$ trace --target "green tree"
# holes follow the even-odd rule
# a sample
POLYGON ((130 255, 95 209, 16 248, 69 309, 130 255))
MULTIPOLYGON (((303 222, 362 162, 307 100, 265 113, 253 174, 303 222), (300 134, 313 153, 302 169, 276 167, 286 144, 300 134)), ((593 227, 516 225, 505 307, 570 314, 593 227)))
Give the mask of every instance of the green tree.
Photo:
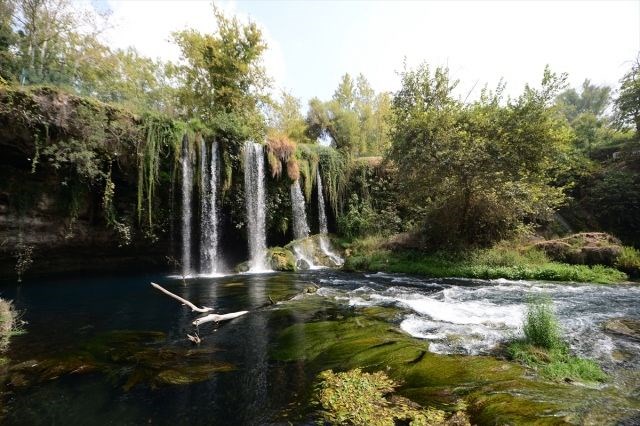
POLYGON ((450 79, 447 69, 437 68, 433 73, 426 64, 414 70, 405 70, 401 75, 403 87, 394 95, 390 156, 400 187, 398 196, 402 204, 413 211, 413 216, 434 244, 485 244, 507 237, 522 224, 546 218, 563 199, 562 189, 550 185, 561 152, 566 149, 572 133, 551 109, 551 102, 567 77, 554 75, 547 68, 540 90, 527 86, 520 97, 503 105, 500 85, 495 93, 484 91, 479 101, 469 104, 461 102, 451 94, 458 82, 450 79))
POLYGON ((270 126, 272 130, 280 134, 284 135, 298 143, 305 143, 310 142, 307 136, 307 125, 301 111, 301 104, 299 99, 286 91, 282 91, 280 101, 273 105, 270 112, 270 126))
POLYGON ((316 98, 310 100, 307 118, 307 133, 311 139, 324 138, 330 139, 335 147, 354 156, 378 155, 384 151, 389 144, 386 123, 391 112, 389 95, 385 93, 376 95, 366 78, 361 74, 354 80, 348 73, 341 78, 339 85, 330 101, 323 102, 316 98))
POLYGON ((619 125, 623 127, 630 126, 635 128, 636 134, 636 139, 640 139, 640 55, 631 68, 622 79, 618 97, 615 100, 615 105, 617 110, 616 115, 616 120, 619 125))
POLYGON ((0 0, 0 79, 8 82, 17 79, 17 58, 12 50, 17 42, 17 35, 14 31, 12 25, 12 17, 14 16, 15 6, 13 0, 0 0))
POLYGON ((587 79, 583 82, 580 93, 573 88, 563 91, 557 98, 557 102, 561 107, 568 120, 571 122, 582 114, 589 113, 598 118, 602 118, 611 100, 611 88, 607 86, 599 86, 591 84, 590 80, 587 79))
POLYGON ((234 133, 237 140, 249 138, 260 138, 264 133, 265 122, 259 109, 270 100, 264 91, 270 83, 261 64, 262 53, 268 48, 256 23, 241 24, 236 17, 226 18, 219 9, 213 8, 218 28, 214 34, 202 34, 194 30, 186 30, 174 33, 173 38, 181 50, 183 63, 174 67, 174 74, 179 83, 178 97, 184 117, 197 118, 224 133, 234 133))

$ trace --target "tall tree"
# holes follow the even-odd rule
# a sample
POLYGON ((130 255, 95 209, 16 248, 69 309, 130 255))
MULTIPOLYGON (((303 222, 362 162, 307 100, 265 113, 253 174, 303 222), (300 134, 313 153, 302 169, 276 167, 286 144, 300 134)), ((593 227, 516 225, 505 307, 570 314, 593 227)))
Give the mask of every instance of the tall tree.
POLYGON ((269 100, 265 92, 270 82, 261 63, 262 56, 267 47, 263 39, 261 31, 255 23, 243 24, 235 17, 229 18, 225 17, 222 12, 214 7, 217 28, 215 34, 203 34, 193 30, 186 30, 174 33, 173 38, 182 51, 182 63, 176 66, 175 74, 179 82, 178 97, 185 116, 198 118, 205 122, 214 124, 220 128, 242 133, 243 137, 257 137, 264 132, 264 119, 259 109, 269 100))
POLYGON ((618 97, 615 99, 616 113, 616 120, 619 125, 635 127, 636 135, 636 139, 640 139, 640 55, 638 57, 631 68, 622 79, 618 97))
POLYGON ((464 104, 451 94, 457 83, 450 78, 447 69, 438 68, 433 72, 425 64, 414 70, 406 70, 401 74, 402 86, 393 99, 393 122, 391 136, 393 143, 390 154, 400 187, 399 198, 402 204, 414 212, 414 219, 432 242, 443 244, 485 244, 506 237, 526 221, 535 221, 548 215, 563 198, 561 188, 552 187, 553 170, 557 167, 561 152, 566 149, 571 133, 553 111, 550 103, 564 82, 565 76, 558 76, 546 70, 541 89, 534 89, 528 86, 520 97, 503 105, 500 86, 495 93, 484 92, 480 100, 471 104, 464 104))

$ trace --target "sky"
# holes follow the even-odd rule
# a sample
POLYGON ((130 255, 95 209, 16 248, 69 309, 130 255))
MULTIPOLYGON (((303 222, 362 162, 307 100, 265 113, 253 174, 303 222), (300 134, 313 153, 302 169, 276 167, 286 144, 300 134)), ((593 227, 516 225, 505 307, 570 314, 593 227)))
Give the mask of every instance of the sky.
MULTIPOLYGON (((577 87, 587 78, 597 84, 616 86, 640 51, 640 0, 608 1, 367 1, 237 0, 215 2, 226 13, 235 15, 245 22, 250 19, 261 27, 269 48, 263 62, 274 81, 274 94, 285 88, 305 103, 311 98, 330 99, 344 72, 356 75, 362 72, 376 91, 393 91, 399 88, 398 71, 402 70, 404 61, 411 68, 425 61, 433 66, 448 66, 452 77, 460 80, 458 96, 476 98, 483 86, 495 87, 502 77, 507 84, 506 95, 517 96, 526 84, 539 85, 546 64, 555 72, 567 72, 571 86, 577 87)), ((112 28, 104 35, 113 47, 127 47, 132 45, 145 55, 166 60, 179 60, 179 50, 169 42, 171 32, 189 27, 205 32, 214 32, 215 26, 210 1, 93 0, 93 4, 112 11, 112 28)))

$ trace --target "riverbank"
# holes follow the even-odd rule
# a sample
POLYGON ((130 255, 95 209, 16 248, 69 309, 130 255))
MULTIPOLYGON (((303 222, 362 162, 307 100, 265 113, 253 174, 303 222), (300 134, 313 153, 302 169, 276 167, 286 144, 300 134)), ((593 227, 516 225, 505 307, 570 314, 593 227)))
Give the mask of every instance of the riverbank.
POLYGON ((577 265, 552 261, 540 250, 533 248, 521 249, 505 246, 497 246, 491 249, 475 250, 458 253, 443 252, 427 253, 411 248, 390 249, 385 246, 386 239, 372 237, 351 242, 347 247, 344 269, 348 271, 405 273, 437 278, 455 277, 483 279, 536 280, 584 282, 606 284, 626 282, 629 278, 627 274, 615 268, 599 265, 577 265))

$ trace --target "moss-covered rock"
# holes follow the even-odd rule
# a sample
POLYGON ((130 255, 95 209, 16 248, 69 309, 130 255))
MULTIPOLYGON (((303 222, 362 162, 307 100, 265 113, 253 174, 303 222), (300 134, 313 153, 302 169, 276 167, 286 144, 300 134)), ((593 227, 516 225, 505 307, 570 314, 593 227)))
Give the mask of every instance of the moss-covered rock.
POLYGON ((359 367, 367 371, 385 370, 389 377, 401 383, 398 393, 424 406, 432 406, 451 412, 456 411, 455 406, 461 398, 467 401, 473 424, 564 424, 581 423, 584 418, 607 418, 611 421, 636 409, 638 404, 628 399, 615 388, 596 389, 564 383, 550 383, 530 375, 518 364, 487 356, 440 355, 429 352, 428 344, 406 335, 390 323, 367 315, 362 309, 357 315, 335 320, 292 325, 281 334, 272 356, 278 360, 286 361, 303 360, 311 371, 319 372, 328 369, 343 371, 359 367))
POLYGON ((533 247, 543 250, 552 260, 573 264, 598 265, 614 266, 618 257, 622 251, 622 246, 620 241, 611 235, 604 233, 591 232, 575 234, 564 238, 537 242, 533 247))
POLYGON ((272 269, 276 271, 296 271, 296 259, 294 255, 290 250, 280 247, 273 247, 268 249, 267 255, 267 259, 272 269))

